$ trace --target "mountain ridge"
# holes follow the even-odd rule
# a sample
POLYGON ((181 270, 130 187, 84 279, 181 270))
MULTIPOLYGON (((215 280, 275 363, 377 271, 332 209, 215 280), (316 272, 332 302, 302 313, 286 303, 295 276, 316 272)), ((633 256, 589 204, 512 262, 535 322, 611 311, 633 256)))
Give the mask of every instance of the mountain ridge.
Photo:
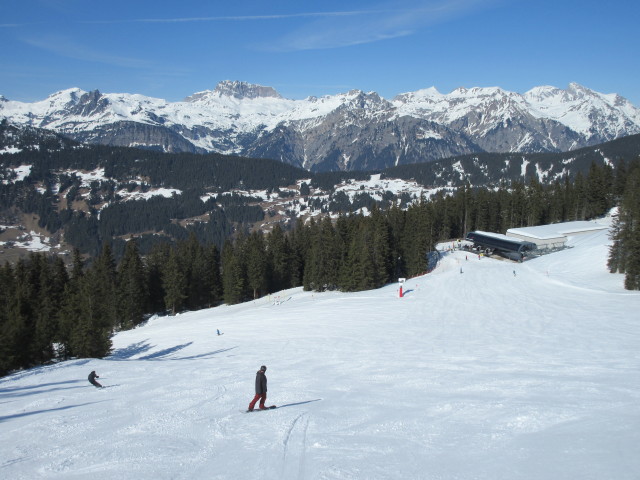
POLYGON ((495 87, 458 88, 447 94, 440 93, 435 87, 399 94, 389 101, 375 92, 355 90, 339 94, 295 100, 283 98, 274 88, 243 82, 225 80, 213 89, 194 93, 178 103, 136 94, 88 92, 75 88, 60 91, 39 102, 25 103, 1 98, 0 116, 15 124, 47 128, 82 142, 116 146, 137 146, 171 152, 221 153, 274 159, 313 171, 373 170, 467 154, 487 152, 562 152, 605 142, 640 132, 640 110, 618 94, 601 94, 573 82, 565 89, 549 86, 535 87, 522 94, 495 87))

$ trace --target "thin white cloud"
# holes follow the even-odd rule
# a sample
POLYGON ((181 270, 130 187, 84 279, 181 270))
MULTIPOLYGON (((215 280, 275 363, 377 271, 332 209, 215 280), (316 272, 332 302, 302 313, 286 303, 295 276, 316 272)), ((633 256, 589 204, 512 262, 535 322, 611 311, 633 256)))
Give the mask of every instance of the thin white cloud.
POLYGON ((84 22, 82 23, 99 24, 124 23, 184 23, 207 22, 249 21, 272 20, 306 18, 323 18, 346 17, 381 14, 391 12, 388 10, 359 10, 355 11, 312 12, 306 12, 291 14, 251 15, 227 16, 184 17, 170 18, 149 18, 131 19, 109 20, 99 20, 84 22))
POLYGON ((114 66, 132 68, 146 68, 152 65, 149 61, 128 57, 114 55, 91 49, 83 45, 77 43, 64 36, 57 35, 23 38, 23 42, 34 47, 65 57, 85 61, 106 64, 114 66))
POLYGON ((430 25, 468 14, 480 7, 485 8, 497 2, 494 0, 408 0, 394 3, 394 8, 380 8, 370 11, 356 20, 345 18, 321 18, 283 36, 267 47, 263 46, 258 48, 274 51, 296 51, 339 48, 376 42, 410 35, 430 25))

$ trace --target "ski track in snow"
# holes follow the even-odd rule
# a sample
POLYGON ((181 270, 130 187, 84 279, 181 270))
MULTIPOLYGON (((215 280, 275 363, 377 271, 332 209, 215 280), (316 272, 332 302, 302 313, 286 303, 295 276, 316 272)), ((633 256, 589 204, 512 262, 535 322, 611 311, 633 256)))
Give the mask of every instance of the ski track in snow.
POLYGON ((277 295, 290 300, 276 305, 271 296, 243 304, 151 319, 146 325, 114 336, 114 355, 104 359, 79 359, 28 370, 0 379, 0 477, 10 479, 503 479, 640 479, 640 293, 624 291, 621 276, 606 273, 607 232, 571 239, 572 248, 519 264, 458 252, 448 253, 433 273, 406 281, 404 298, 398 298, 397 285, 359 293, 285 291, 277 295), (281 406, 276 410, 248 415, 239 412, 252 399, 255 371, 266 363, 269 382, 268 403, 281 406), (85 377, 95 369, 105 389, 91 387, 85 377))
POLYGON ((305 456, 307 431, 309 423, 309 419, 307 414, 304 413, 297 416, 293 421, 290 428, 286 432, 283 442, 284 447, 283 456, 283 467, 280 478, 304 478, 305 456))

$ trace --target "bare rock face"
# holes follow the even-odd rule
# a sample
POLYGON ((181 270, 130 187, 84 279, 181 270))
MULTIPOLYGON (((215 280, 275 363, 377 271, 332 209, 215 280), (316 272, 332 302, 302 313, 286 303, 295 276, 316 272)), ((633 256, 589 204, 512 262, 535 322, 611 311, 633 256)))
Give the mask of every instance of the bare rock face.
POLYGON ((220 95, 230 96, 239 99, 253 99, 261 97, 265 97, 282 98, 278 92, 271 87, 256 85, 245 82, 233 81, 223 81, 216 86, 215 91, 220 95))

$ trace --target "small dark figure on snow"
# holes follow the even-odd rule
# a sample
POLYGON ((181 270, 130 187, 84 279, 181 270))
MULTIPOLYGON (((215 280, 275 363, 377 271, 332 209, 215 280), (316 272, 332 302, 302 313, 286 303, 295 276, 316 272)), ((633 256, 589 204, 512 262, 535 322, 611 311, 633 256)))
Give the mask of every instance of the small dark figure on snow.
POLYGON ((259 408, 263 410, 268 409, 265 405, 267 394, 267 378, 265 374, 267 367, 262 365, 260 369, 256 375, 255 386, 255 390, 256 394, 252 401, 250 402, 248 410, 253 411, 255 404, 260 399, 259 408))
POLYGON ((100 377, 95 373, 97 372, 93 371, 89 374, 88 378, 89 382, 93 385, 98 388, 102 388, 103 386, 98 382, 95 379, 100 377))

